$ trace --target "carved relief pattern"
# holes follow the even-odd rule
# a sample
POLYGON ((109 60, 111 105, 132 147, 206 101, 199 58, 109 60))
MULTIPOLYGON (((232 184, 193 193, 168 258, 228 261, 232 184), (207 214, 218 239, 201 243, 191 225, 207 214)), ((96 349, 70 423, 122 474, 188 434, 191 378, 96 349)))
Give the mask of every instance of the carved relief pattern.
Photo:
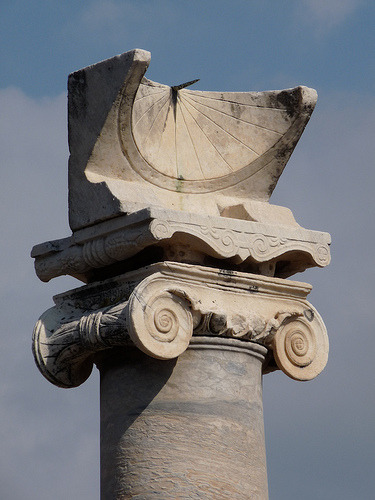
POLYGON ((281 237, 259 233, 252 233, 248 231, 231 229, 190 223, 178 223, 174 221, 170 221, 162 223, 166 227, 165 232, 169 238, 173 233, 182 232, 193 235, 201 239, 206 243, 216 252, 219 257, 239 257, 243 261, 250 257, 259 262, 266 262, 275 258, 280 257, 287 252, 296 251, 302 251, 310 255, 319 266, 327 266, 330 260, 330 253, 328 244, 316 243, 312 241, 299 241, 293 238, 289 238, 281 237))
POLYGON ((157 240, 161 240, 166 239, 171 237, 174 231, 172 229, 170 225, 167 221, 155 220, 154 219, 151 223, 150 228, 153 235, 157 240))
POLYGON ((186 350, 193 333, 193 321, 190 302, 173 291, 164 290, 156 287, 155 293, 148 293, 148 288, 138 287, 133 290, 128 301, 123 301, 113 306, 90 312, 84 312, 78 309, 72 309, 66 322, 66 311, 56 307, 49 310, 38 320, 33 332, 33 351, 36 362, 43 375, 54 384, 64 387, 74 387, 84 382, 91 373, 93 353, 117 346, 137 345, 143 352, 160 359, 170 359, 176 357, 186 350))
POLYGON ((95 353, 112 347, 134 345, 150 356, 161 359, 169 359, 177 357, 187 349, 192 336, 226 337, 261 343, 272 351, 278 367, 289 376, 298 380, 308 380, 320 373, 326 364, 328 353, 328 339, 323 322, 316 311, 301 295, 301 286, 293 293, 293 286, 286 280, 263 277, 256 288, 257 278, 252 274, 249 282, 244 273, 236 273, 233 284, 218 270, 207 270, 198 266, 168 263, 160 266, 166 272, 154 272, 138 281, 133 276, 131 281, 109 282, 108 287, 113 288, 108 295, 104 282, 81 299, 84 294, 83 288, 57 299, 57 306, 47 311, 40 319, 35 327, 33 345, 35 359, 43 375, 56 385, 71 387, 81 384, 90 374, 95 353), (121 296, 121 289, 123 298, 115 304, 104 308, 86 309, 100 303, 97 295, 103 292, 102 300, 114 300, 121 296), (186 270, 201 268, 200 274, 195 272, 193 282, 186 279, 186 270), (279 292, 275 291, 275 285, 279 286, 279 292))
POLYGON ((274 317, 269 319, 250 310, 246 315, 234 314, 225 315, 210 312, 202 315, 201 321, 194 333, 198 335, 213 335, 257 341, 266 345, 270 344, 276 332, 285 322, 302 314, 298 312, 277 312, 274 317))
POLYGON ((328 340, 322 331, 314 329, 309 321, 302 317, 285 325, 278 333, 273 340, 272 347, 276 362, 287 375, 297 380, 310 380, 319 374, 323 369, 326 364, 328 356, 328 340))
POLYGON ((130 298, 128 305, 129 329, 129 334, 134 343, 144 352, 159 359, 171 359, 183 353, 187 348, 193 333, 193 320, 190 302, 172 291, 151 287, 146 287, 141 283, 134 291, 130 298))
POLYGON ((121 345, 127 345, 131 342, 127 332, 124 310, 126 303, 122 303, 98 311, 85 313, 75 309, 67 322, 64 313, 57 308, 51 308, 43 314, 36 324, 33 334, 33 351, 36 362, 43 375, 54 384, 63 387, 73 387, 79 385, 85 381, 91 373, 92 365, 92 355, 98 351, 121 345))
POLYGON ((330 261, 330 253, 328 245, 316 245, 315 247, 314 258, 319 265, 324 266, 328 265, 330 261))
POLYGON ((309 263, 312 258, 317 266, 325 266, 329 263, 330 255, 328 244, 322 244, 321 242, 297 240, 293 238, 274 236, 271 230, 269 235, 242 229, 233 229, 223 226, 207 225, 169 219, 161 219, 155 218, 146 220, 136 226, 117 230, 105 236, 97 236, 81 244, 74 244, 56 252, 51 252, 44 256, 36 257, 35 265, 38 276, 45 281, 59 275, 68 274, 75 276, 83 276, 93 269, 107 266, 115 262, 127 259, 150 245, 168 240, 176 233, 183 234, 190 239, 190 244, 193 250, 201 251, 202 242, 206 244, 205 251, 212 256, 219 258, 236 258, 240 263, 250 258, 259 263, 264 263, 279 258, 288 252, 302 252, 308 255, 309 263))
POLYGON ((105 237, 98 237, 88 241, 81 245, 77 245, 71 246, 59 252, 52 253, 42 258, 36 258, 35 267, 38 276, 42 281, 47 281, 54 277, 66 274, 70 274, 74 276, 87 274, 94 268, 101 268, 130 257, 142 249, 153 243, 155 239, 145 227, 135 230, 120 230, 112 233, 105 237))

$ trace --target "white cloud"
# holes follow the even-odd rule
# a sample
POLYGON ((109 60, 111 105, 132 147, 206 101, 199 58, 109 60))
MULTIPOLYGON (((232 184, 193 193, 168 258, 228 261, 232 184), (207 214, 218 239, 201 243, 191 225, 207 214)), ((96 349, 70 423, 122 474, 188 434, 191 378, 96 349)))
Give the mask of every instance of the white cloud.
POLYGON ((172 26, 175 22, 177 17, 181 17, 181 9, 179 9, 175 2, 168 0, 161 0, 157 2, 147 0, 141 1, 121 1, 108 0, 104 1, 96 1, 86 4, 80 15, 67 29, 73 32, 79 29, 85 31, 90 38, 93 34, 101 39, 101 43, 121 43, 121 47, 129 47, 142 46, 150 42, 154 37, 162 34, 172 26))
POLYGON ((303 0, 297 3, 297 15, 299 19, 313 28, 317 35, 323 35, 327 33, 337 26, 347 21, 353 13, 361 7, 364 1, 360 0, 303 0))

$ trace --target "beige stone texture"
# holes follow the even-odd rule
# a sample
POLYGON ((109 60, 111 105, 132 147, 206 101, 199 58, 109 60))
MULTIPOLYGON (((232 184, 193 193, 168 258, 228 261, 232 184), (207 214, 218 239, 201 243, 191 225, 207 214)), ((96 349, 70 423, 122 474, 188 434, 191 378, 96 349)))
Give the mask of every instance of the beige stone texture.
POLYGON ((125 213, 130 213, 153 205, 169 209, 216 216, 227 213, 229 217, 238 217, 252 220, 247 207, 249 199, 267 202, 281 174, 313 111, 317 97, 315 90, 301 87, 279 91, 257 92, 205 92, 192 90, 184 86, 168 87, 143 78, 151 58, 150 53, 137 49, 70 74, 69 80, 69 209, 70 223, 73 230, 125 213))
POLYGON ((129 498, 156 499, 264 500, 268 499, 262 396, 261 373, 266 351, 263 346, 234 339, 200 337, 200 343, 194 343, 177 359, 163 361, 152 358, 133 348, 125 351, 118 350, 114 355, 106 351, 96 360, 101 373, 101 500, 117 500, 129 498))
POLYGON ((212 217, 152 207, 130 215, 115 218, 75 232, 71 237, 38 245, 33 248, 32 255, 35 259, 36 272, 41 280, 47 281, 59 275, 70 274, 85 282, 93 280, 98 274, 98 270, 120 262, 125 262, 147 248, 154 261, 173 260, 201 264, 216 265, 220 262, 221 267, 240 268, 244 271, 285 278, 313 266, 325 267, 330 261, 330 235, 322 232, 306 230, 299 226, 288 209, 257 202, 251 202, 253 221, 236 220, 226 217, 212 217))
POLYGON ((57 276, 69 274, 85 282, 106 278, 143 265, 166 260, 234 269, 257 274, 286 278, 313 266, 325 267, 330 261, 330 236, 326 233, 307 230, 298 225, 290 209, 269 204, 268 199, 308 121, 316 102, 316 91, 303 87, 279 91, 257 92, 205 92, 190 89, 195 80, 172 88, 143 78, 151 58, 148 52, 136 49, 71 74, 69 78, 69 210, 73 236, 37 245, 32 249, 36 271, 41 280, 47 281, 57 276))
POLYGON ((279 369, 292 379, 304 381, 314 379, 325 368, 329 349, 327 333, 320 315, 307 300, 311 285, 285 279, 308 268, 327 266, 330 260, 330 234, 301 228, 289 209, 269 204, 268 200, 313 111, 317 96, 315 91, 306 87, 266 92, 205 92, 192 88, 196 81, 169 87, 144 78, 151 54, 138 48, 71 74, 68 81, 69 171, 69 217, 72 236, 36 245, 32 251, 37 275, 43 282, 68 273, 87 284, 54 297, 55 306, 42 314, 33 331, 33 352, 38 369, 54 385, 67 388, 79 386, 88 378, 95 362, 101 373, 101 500, 133 498, 268 499, 264 438, 261 375, 279 369))
POLYGON ((309 380, 315 377, 323 370, 328 358, 328 338, 324 324, 317 311, 306 299, 312 287, 307 284, 262 276, 171 262, 163 262, 97 283, 90 284, 55 297, 56 305, 41 316, 34 330, 33 346, 36 362, 43 375, 54 384, 63 387, 72 387, 82 384, 90 374, 95 356, 98 352, 121 346, 126 347, 136 346, 142 351, 152 357, 163 360, 173 359, 184 353, 192 341, 196 342, 199 337, 231 338, 264 345, 270 351, 263 371, 271 371, 278 368, 292 378, 299 380, 309 380))

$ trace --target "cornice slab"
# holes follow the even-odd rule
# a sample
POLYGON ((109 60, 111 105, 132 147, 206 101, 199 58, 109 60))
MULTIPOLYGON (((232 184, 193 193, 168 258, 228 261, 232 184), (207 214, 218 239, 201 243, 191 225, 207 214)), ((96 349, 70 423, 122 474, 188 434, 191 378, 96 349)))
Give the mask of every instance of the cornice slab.
POLYGON ((184 258, 201 261, 207 256, 217 259, 227 259, 234 265, 246 264, 259 266, 259 274, 267 274, 265 264, 271 263, 270 272, 284 278, 313 266, 325 267, 330 261, 330 235, 326 233, 304 229, 296 224, 278 224, 266 222, 246 221, 228 218, 198 215, 151 207, 129 215, 116 218, 75 232, 71 237, 39 244, 34 247, 31 254, 35 259, 36 274, 44 282, 61 275, 72 275, 86 282, 93 271, 130 258, 148 247, 155 245, 164 249, 166 258, 173 249, 174 260, 179 258, 175 249, 183 248, 184 258))

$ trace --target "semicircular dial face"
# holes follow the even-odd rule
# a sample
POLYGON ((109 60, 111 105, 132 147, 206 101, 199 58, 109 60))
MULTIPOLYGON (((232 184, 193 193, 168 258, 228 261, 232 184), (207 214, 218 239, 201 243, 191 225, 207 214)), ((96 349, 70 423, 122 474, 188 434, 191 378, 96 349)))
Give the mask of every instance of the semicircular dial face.
MULTIPOLYGON (((142 160, 139 173, 150 182, 169 189, 179 181, 183 183, 184 191, 197 192, 216 190, 219 182, 221 187, 235 184, 239 179, 238 174, 241 170, 241 179, 246 178, 259 169, 259 159, 268 151, 275 146, 291 126, 295 118, 275 96, 275 92, 205 92, 162 85, 143 78, 134 100, 131 115, 132 136, 137 150, 142 160)), ((136 170, 140 164, 136 161, 131 163, 136 170)))

